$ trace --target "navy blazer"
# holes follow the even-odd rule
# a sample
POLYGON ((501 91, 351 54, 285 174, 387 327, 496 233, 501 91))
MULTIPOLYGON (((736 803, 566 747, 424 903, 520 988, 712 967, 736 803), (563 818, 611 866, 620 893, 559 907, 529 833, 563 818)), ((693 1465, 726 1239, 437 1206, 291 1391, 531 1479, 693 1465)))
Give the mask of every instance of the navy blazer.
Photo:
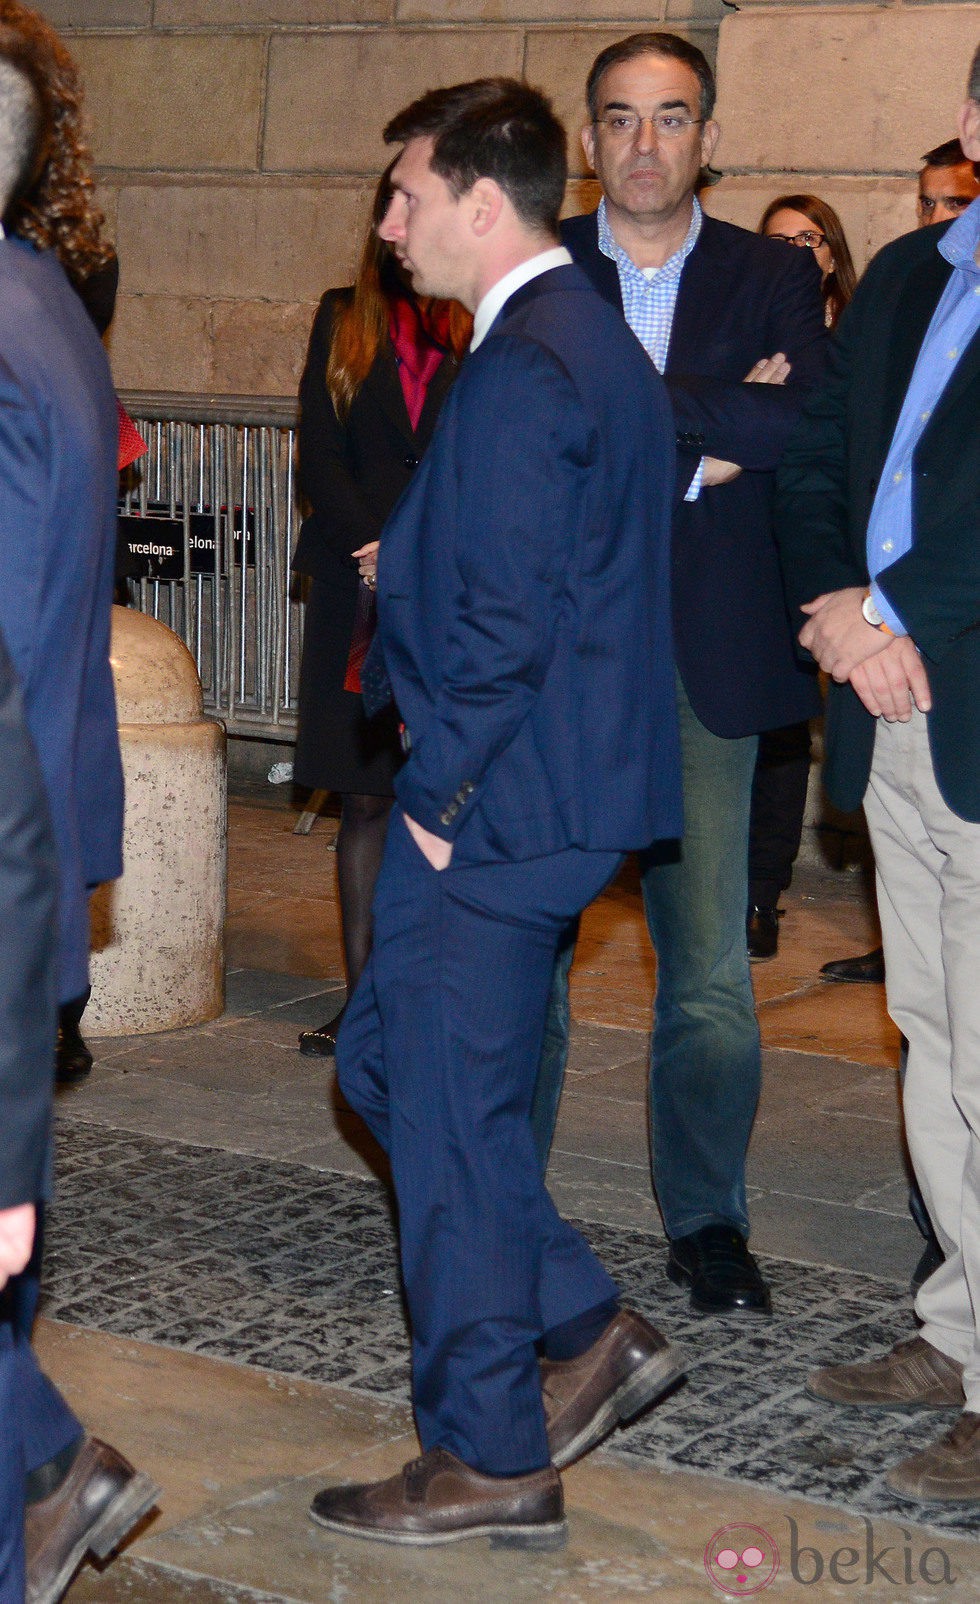
MULTIPOLYGON (((779 535, 790 594, 797 604, 821 593, 868 583, 867 530, 876 491, 923 338, 953 269, 937 249, 945 228, 929 226, 894 241, 874 258, 838 328, 826 383, 808 404, 802 425, 790 443, 779 478, 779 535)), ((980 329, 960 357, 913 456, 913 543, 911 549, 880 575, 879 583, 923 655, 934 702, 927 722, 937 785, 950 808, 966 820, 980 821, 980 329)), ((860 806, 869 778, 876 723, 849 685, 829 685, 825 784, 834 801, 845 810, 860 806)))
POLYGON ((681 829, 680 777, 669 607, 669 523, 674 477, 673 427, 665 389, 634 337, 573 265, 540 274, 511 297, 482 344, 467 360, 441 414, 430 449, 383 532, 378 567, 379 633, 394 694, 411 736, 411 753, 394 782, 399 803, 419 824, 457 845, 467 861, 520 860, 569 848, 618 851, 641 847, 681 829))
POLYGON ((0 240, 0 624, 23 690, 27 722, 39 756, 51 811, 60 869, 60 999, 81 995, 88 983, 88 888, 121 872, 122 779, 109 648, 116 519, 118 415, 107 359, 94 326, 52 251, 39 253, 21 240, 0 240))
MULTIPOLYGON (((773 473, 809 390, 823 372, 826 342, 818 273, 810 252, 793 249, 705 215, 699 237, 682 271, 665 372, 688 483, 701 454, 739 462, 745 471, 731 484, 704 489, 696 502, 676 506, 673 528, 673 617, 678 667, 691 705, 701 722, 716 735, 734 738, 802 720, 820 711, 814 670, 800 661, 785 600, 772 526, 773 473), (785 386, 744 384, 745 375, 758 359, 783 350, 793 367, 785 386)), ((617 267, 599 250, 597 216, 593 212, 563 223, 562 239, 609 303, 623 313, 617 267)))

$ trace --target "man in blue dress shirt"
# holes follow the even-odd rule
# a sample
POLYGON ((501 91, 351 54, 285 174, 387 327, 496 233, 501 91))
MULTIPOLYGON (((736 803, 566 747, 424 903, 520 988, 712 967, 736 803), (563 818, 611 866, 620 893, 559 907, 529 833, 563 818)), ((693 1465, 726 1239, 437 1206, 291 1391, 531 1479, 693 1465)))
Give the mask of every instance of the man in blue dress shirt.
MULTIPOLYGON (((806 421, 787 451, 780 477, 780 532, 789 587, 808 619, 799 638, 833 679, 828 707, 826 784, 843 809, 864 801, 876 860, 890 1013, 910 1043, 903 1104, 915 1174, 947 1259, 922 1285, 915 1303, 921 1329, 878 1360, 816 1371, 809 1390, 833 1402, 869 1407, 959 1407, 964 1410, 953 1429, 888 1473, 893 1491, 915 1500, 980 1500, 980 925, 980 352, 980 198, 947 228, 923 230, 894 242, 875 258, 841 326, 827 384, 808 407, 806 421)), ((980 159, 980 48, 974 56, 958 131, 967 156, 980 159)))

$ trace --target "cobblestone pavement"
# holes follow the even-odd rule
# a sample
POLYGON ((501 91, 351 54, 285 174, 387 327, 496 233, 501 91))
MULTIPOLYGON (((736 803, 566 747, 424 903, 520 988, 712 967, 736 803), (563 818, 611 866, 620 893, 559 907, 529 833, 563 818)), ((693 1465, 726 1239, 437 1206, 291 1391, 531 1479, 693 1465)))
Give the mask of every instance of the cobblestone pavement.
MULTIPOLYGON (((68 1114, 58 1118, 58 1196, 50 1212, 43 1312, 56 1319, 401 1401, 408 1398, 408 1353, 392 1223, 385 1190, 378 1182, 292 1163, 88 1124, 68 1114)), ((909 1326, 908 1295, 905 1285, 849 1271, 763 1258, 780 1316, 774 1321, 700 1320, 663 1275, 663 1241, 648 1233, 596 1222, 579 1223, 628 1298, 678 1340, 689 1357, 689 1382, 612 1442, 616 1450, 666 1468, 700 1471, 845 1507, 851 1514, 888 1515, 969 1536, 976 1530, 973 1510, 917 1508, 892 1497, 882 1479, 883 1468, 930 1440, 953 1417, 941 1413, 865 1415, 821 1404, 803 1394, 804 1374, 815 1364, 866 1356, 888 1345, 909 1326)))

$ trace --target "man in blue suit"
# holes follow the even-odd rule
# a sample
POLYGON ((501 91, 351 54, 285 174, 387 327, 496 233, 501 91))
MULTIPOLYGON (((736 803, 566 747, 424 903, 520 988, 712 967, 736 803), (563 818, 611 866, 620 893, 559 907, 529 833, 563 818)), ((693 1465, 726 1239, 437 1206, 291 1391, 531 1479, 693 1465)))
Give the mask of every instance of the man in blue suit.
MULTIPOLYGON (((561 237, 607 303, 625 317, 665 380, 673 407, 681 467, 672 552, 673 618, 684 774, 685 832, 680 851, 647 853, 642 866, 643 903, 658 965, 650 1077, 650 1133, 654 1183, 669 1239, 668 1275, 689 1287, 698 1311, 763 1315, 770 1311, 770 1293, 747 1246, 746 1154, 760 1089, 761 1053, 745 938, 750 803, 759 732, 804 720, 819 709, 815 677, 797 661, 772 530, 773 470, 823 360, 825 340, 819 274, 811 255, 704 215, 694 193, 718 141, 713 73, 701 51, 673 33, 634 34, 602 50, 589 73, 584 148, 604 191, 599 211, 565 221, 561 237)), ((547 1159, 567 1054, 567 976, 573 947, 565 941, 533 1115, 540 1155, 547 1159)))
POLYGON ((642 1317, 619 1307, 617 1289, 578 1234, 559 1218, 543 1186, 528 1119, 559 932, 614 874, 625 850, 680 831, 680 778, 670 639, 668 527, 674 474, 673 427, 665 392, 638 343, 556 243, 566 172, 564 132, 540 93, 509 79, 491 79, 430 93, 389 123, 385 139, 405 145, 392 173, 394 196, 381 228, 420 293, 458 298, 475 313, 473 349, 441 417, 430 451, 382 535, 378 571, 379 637, 408 747, 374 907, 374 955, 349 1007, 336 1049, 340 1087, 391 1156, 413 1342, 413 1395, 423 1455, 386 1483, 326 1489, 313 1501, 312 1518, 335 1530, 402 1543, 438 1543, 481 1534, 518 1547, 552 1547, 565 1539, 560 1468, 658 1395, 680 1372, 676 1353, 642 1317))
MULTIPOLYGON (((86 990, 88 974, 88 887, 121 872, 122 780, 109 652, 118 422, 113 389, 102 345, 53 252, 39 253, 22 241, 3 237, 0 241, 0 628, 15 670, 52 825, 58 872, 57 996, 63 1002, 86 990)), ((39 1292, 40 1230, 29 1263, 6 1287, 7 1365, 12 1366, 14 1419, 8 1426, 25 1481, 28 1596, 33 1604, 51 1604, 61 1596, 87 1549, 107 1554, 154 1501, 153 1485, 110 1447, 87 1436, 76 1417, 38 1366, 29 1341, 39 1292)), ((3 213, 43 160, 46 136, 38 66, 28 46, 0 31, 0 209, 3 213)), ((45 1015, 48 1030, 47 1073, 53 1079, 54 1023, 45 1015)))

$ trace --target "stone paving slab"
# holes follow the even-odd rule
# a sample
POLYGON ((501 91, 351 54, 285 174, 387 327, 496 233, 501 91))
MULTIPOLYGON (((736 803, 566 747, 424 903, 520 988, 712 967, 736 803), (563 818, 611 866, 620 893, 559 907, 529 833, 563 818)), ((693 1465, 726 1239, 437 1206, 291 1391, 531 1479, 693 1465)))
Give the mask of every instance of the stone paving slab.
MULTIPOLYGON (((50 1213, 42 1311, 49 1317, 125 1337, 218 1357, 408 1405, 408 1351, 388 1193, 377 1183, 303 1166, 61 1120, 58 1133, 58 1194, 50 1213)), ((662 1245, 643 1232, 594 1222, 578 1222, 627 1297, 677 1341, 689 1357, 688 1380, 651 1414, 614 1438, 617 1450, 664 1469, 698 1470, 837 1505, 854 1513, 920 1520, 946 1532, 973 1533, 974 1510, 920 1508, 894 1498, 881 1479, 886 1466, 927 1442, 952 1419, 947 1414, 858 1413, 834 1409, 803 1394, 804 1376, 813 1365, 872 1355, 911 1329, 907 1288, 899 1282, 763 1257, 779 1317, 771 1321, 706 1320, 692 1313, 686 1294, 665 1281, 662 1245)))

